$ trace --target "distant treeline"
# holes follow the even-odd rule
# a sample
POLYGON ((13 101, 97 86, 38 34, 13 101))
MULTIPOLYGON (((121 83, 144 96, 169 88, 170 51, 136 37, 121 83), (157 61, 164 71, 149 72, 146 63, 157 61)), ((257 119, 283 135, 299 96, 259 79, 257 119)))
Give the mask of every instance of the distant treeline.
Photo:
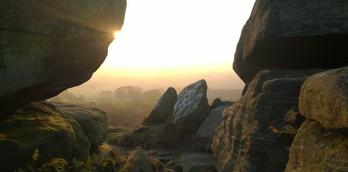
MULTIPOLYGON (((94 97, 85 97, 85 95, 77 95, 69 91, 65 91, 59 95, 49 100, 51 101, 60 102, 74 104, 79 104, 91 106, 96 107, 104 111, 108 114, 108 122, 110 126, 117 127, 121 127, 132 128, 137 126, 141 124, 144 118, 148 116, 152 109, 156 104, 164 90, 157 89, 147 90, 143 90, 142 88, 135 86, 124 86, 118 88, 113 91, 109 90, 101 91, 94 97)), ((208 89, 208 96, 209 102, 211 102, 218 97, 223 100, 236 101, 241 95, 242 90, 234 89, 208 89)))

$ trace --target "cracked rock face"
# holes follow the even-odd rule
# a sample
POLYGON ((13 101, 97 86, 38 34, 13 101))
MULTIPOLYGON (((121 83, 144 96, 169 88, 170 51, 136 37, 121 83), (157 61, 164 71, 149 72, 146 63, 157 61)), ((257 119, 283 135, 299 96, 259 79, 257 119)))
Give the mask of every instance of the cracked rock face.
POLYGON ((298 98, 300 93, 302 82, 313 72, 301 70, 264 70, 257 74, 249 85, 245 93, 239 101, 224 110, 223 118, 221 123, 216 130, 213 138, 212 149, 218 160, 219 166, 222 172, 239 171, 251 172, 268 171, 284 171, 288 158, 288 150, 295 134, 302 121, 301 117, 298 112, 298 98))
POLYGON ((58 94, 65 89, 84 83, 90 78, 95 70, 99 67, 106 57, 108 45, 113 39, 113 31, 121 29, 123 22, 126 5, 126 0, 52 0, 48 1, 42 0, 2 0, 0 4, 0 110, 1 108, 0 117, 5 115, 33 101, 49 98, 58 94))
POLYGON ((346 42, 348 38, 348 2, 341 0, 309 0, 305 1, 297 0, 284 0, 280 1, 270 0, 257 0, 255 4, 249 20, 247 22, 242 32, 236 52, 234 63, 234 69, 244 82, 249 83, 253 77, 260 69, 281 68, 286 69, 327 68, 334 68, 348 65, 348 58, 346 58, 346 42))

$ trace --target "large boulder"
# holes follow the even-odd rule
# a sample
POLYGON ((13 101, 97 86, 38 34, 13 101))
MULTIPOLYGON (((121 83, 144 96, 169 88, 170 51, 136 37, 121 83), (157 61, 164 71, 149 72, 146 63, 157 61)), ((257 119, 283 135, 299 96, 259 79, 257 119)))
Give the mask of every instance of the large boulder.
POLYGON ((301 91, 300 102, 300 111, 306 118, 313 119, 319 122, 324 127, 327 129, 333 129, 348 128, 348 67, 332 70, 319 73, 308 78, 304 84, 301 91))
POLYGON ((290 150, 289 161, 286 167, 286 172, 317 172, 321 171, 326 172, 341 172, 348 171, 348 137, 347 133, 341 130, 327 130, 321 126, 319 122, 307 120, 301 127, 298 131, 295 138, 290 150))
POLYGON ((34 161, 34 164, 40 164, 48 161, 54 158, 63 158, 67 160, 72 160, 72 158, 83 159, 88 157, 90 150, 90 143, 79 124, 73 117, 66 116, 56 109, 53 105, 46 103, 33 103, 22 108, 4 120, 0 121, 0 170, 6 172, 13 171, 19 167, 31 162, 34 161))
POLYGON ((257 0, 255 4, 249 20, 247 21, 240 38, 240 43, 237 48, 234 63, 234 68, 237 74, 246 82, 250 81, 257 71, 257 67, 266 68, 289 68, 294 69, 317 68, 332 68, 344 66, 348 64, 345 43, 348 38, 348 2, 340 0, 308 0, 304 2, 300 0, 283 0, 279 1, 269 0, 257 0))
POLYGON ((169 125, 173 126, 175 133, 180 133, 181 137, 188 136, 193 136, 207 116, 209 112, 209 107, 207 97, 207 84, 205 80, 200 80, 184 88, 180 93, 174 106, 174 112, 172 116, 168 119, 169 125))
POLYGON ((123 22, 126 5, 126 0, 91 0, 87 1, 83 0, 32 0, 28 1, 18 0, 2 0, 0 3, 0 71, 0 116, 4 116, 29 103, 35 100, 40 100, 49 98, 54 96, 66 89, 86 82, 92 75, 95 70, 100 66, 106 57, 109 43, 114 39, 113 32, 121 29, 123 22))
POLYGON ((177 93, 175 89, 171 87, 166 90, 166 91, 159 100, 157 104, 150 114, 144 121, 143 123, 146 125, 153 125, 160 124, 164 124, 170 115, 171 117, 172 113, 173 115, 174 105, 177 99, 177 93))
POLYGON ((290 146, 297 129, 302 122, 301 117, 298 112, 298 99, 302 84, 307 76, 312 73, 311 71, 289 70, 265 70, 258 73, 249 85, 245 93, 240 100, 233 105, 225 109, 222 122, 216 131, 213 138, 212 149, 218 160, 219 166, 222 172, 239 171, 251 172, 268 171, 284 171, 288 158, 288 149, 290 146))
POLYGON ((108 131, 108 126, 107 122, 106 113, 96 108, 89 107, 78 105, 73 105, 57 103, 54 103, 54 106, 60 111, 67 116, 71 116, 72 117, 79 123, 89 140, 90 141, 92 150, 94 150, 105 141, 108 131))

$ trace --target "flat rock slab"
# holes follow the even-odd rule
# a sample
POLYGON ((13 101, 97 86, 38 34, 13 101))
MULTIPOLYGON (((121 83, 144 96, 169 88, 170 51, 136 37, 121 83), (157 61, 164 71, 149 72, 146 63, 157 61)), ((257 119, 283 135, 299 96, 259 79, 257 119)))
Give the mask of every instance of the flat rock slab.
POLYGON ((318 68, 334 68, 348 65, 348 58, 346 58, 346 43, 348 39, 348 2, 343 0, 309 0, 305 1, 297 0, 283 0, 279 1, 269 0, 257 0, 254 6, 252 13, 243 30, 241 36, 236 52, 234 63, 234 68, 237 74, 245 81, 249 82, 259 69, 254 67, 267 68, 287 68, 295 69, 318 68))

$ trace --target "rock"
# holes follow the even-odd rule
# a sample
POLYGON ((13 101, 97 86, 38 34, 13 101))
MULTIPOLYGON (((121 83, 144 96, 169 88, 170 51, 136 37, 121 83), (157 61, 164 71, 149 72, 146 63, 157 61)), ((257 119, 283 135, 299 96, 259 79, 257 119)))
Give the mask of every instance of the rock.
POLYGON ((86 135, 90 141, 92 150, 94 150, 105 141, 107 135, 108 127, 106 113, 96 108, 88 107, 80 105, 73 105, 58 103, 54 103, 54 106, 65 115, 73 117, 79 123, 83 130, 86 135))
POLYGON ((223 117, 223 113, 226 107, 229 107, 225 105, 226 106, 220 106, 214 109, 212 109, 208 116, 202 124, 195 135, 194 138, 195 145, 195 149, 207 151, 210 151, 211 149, 212 138, 216 129, 222 121, 223 117))
POLYGON ((126 5, 126 0, 92 0, 88 1, 78 0, 71 1, 67 0, 51 0, 47 1, 39 0, 30 1, 16 0, 5 0, 0 2, 0 72, 0 117, 4 117, 19 108, 33 101, 46 99, 54 96, 68 88, 79 85, 87 81, 102 63, 107 55, 107 50, 110 42, 114 39, 113 34, 114 30, 120 30, 123 22, 126 5))
POLYGON ((235 171, 255 172, 264 171, 284 171, 288 158, 288 149, 290 146, 297 128, 301 124, 301 120, 297 119, 300 116, 293 112, 298 112, 298 99, 300 92, 301 86, 307 76, 314 73, 310 71, 292 70, 265 70, 258 73, 248 87, 245 93, 240 100, 233 105, 225 109, 222 122, 218 127, 213 138, 212 149, 218 160, 219 166, 222 172, 235 171))
POLYGON ((56 109, 53 105, 46 103, 33 103, 24 107, 4 120, 0 121, 0 169, 5 172, 14 170, 22 166, 26 165, 26 162, 33 161, 32 157, 35 152, 39 154, 36 164, 40 164, 48 161, 54 158, 63 158, 67 160, 71 160, 74 157, 78 159, 84 159, 88 157, 90 149, 90 143, 79 124, 73 117, 66 116, 56 109))
POLYGON ((167 118, 173 114, 174 106, 175 103, 177 99, 177 93, 175 89, 171 87, 166 90, 166 91, 159 100, 157 104, 150 114, 144 121, 144 125, 163 124, 166 122, 167 118))
POLYGON ((322 171, 339 172, 348 171, 348 137, 347 132, 336 130, 327 130, 322 127, 319 123, 315 121, 307 120, 301 127, 296 135, 296 136, 290 150, 289 161, 286 167, 286 172, 302 172, 306 171, 310 172, 322 171))
POLYGON ((184 137, 189 138, 193 136, 207 116, 209 112, 209 107, 207 97, 207 84, 205 80, 200 80, 184 88, 178 96, 177 100, 174 106, 174 114, 169 119, 169 125, 172 125, 174 129, 174 132, 180 134, 181 139, 185 140, 184 137))
POLYGON ((167 142, 165 138, 166 138, 163 134, 165 130, 165 126, 163 125, 159 125, 157 126, 140 126, 124 134, 120 137, 118 139, 118 143, 123 146, 127 147, 131 147, 131 148, 140 146, 146 149, 155 148, 161 148, 167 142))
POLYGON ((122 141, 124 137, 129 131, 129 129, 121 128, 110 128, 109 127, 107 136, 105 142, 106 143, 112 145, 119 145, 121 141, 121 139, 122 141))
POLYGON ((188 172, 218 172, 217 168, 215 166, 211 165, 198 165, 196 166, 195 166, 191 168, 190 168, 188 172))
POLYGON ((233 104, 233 102, 227 101, 223 101, 219 98, 218 98, 214 99, 214 100, 211 106, 210 105, 210 109, 214 109, 219 107, 222 106, 228 106, 233 104))
POLYGON ((236 51, 234 63, 234 68, 237 73, 247 84, 260 69, 271 68, 304 69, 311 68, 334 68, 348 65, 348 60, 346 57, 346 51, 345 42, 348 37, 348 9, 348 2, 340 0, 309 0, 305 2, 298 0, 284 0, 280 1, 264 0, 257 0, 254 6, 252 13, 243 30, 240 38, 240 42, 236 51))
MULTIPOLYGON (((262 68, 260 67, 251 66, 251 65, 245 63, 243 58, 240 57, 243 57, 243 47, 246 41, 241 38, 240 39, 237 45, 236 51, 234 57, 233 65, 233 69, 236 73, 242 80, 247 86, 249 82, 250 83, 253 78, 262 68)), ((245 32, 247 32, 246 27, 245 25, 242 31, 242 35, 245 32)), ((244 91, 243 89, 243 93, 244 95, 244 91)))
POLYGON ((164 166, 157 160, 151 157, 149 157, 145 151, 139 147, 132 151, 128 157, 126 162, 124 166, 120 171, 121 172, 160 172, 164 171, 164 166))
POLYGON ((344 67, 339 69, 331 70, 319 73, 308 78, 304 84, 301 91, 300 102, 299 106, 301 114, 307 118, 317 120, 325 129, 331 129, 348 128, 348 67, 344 67))

